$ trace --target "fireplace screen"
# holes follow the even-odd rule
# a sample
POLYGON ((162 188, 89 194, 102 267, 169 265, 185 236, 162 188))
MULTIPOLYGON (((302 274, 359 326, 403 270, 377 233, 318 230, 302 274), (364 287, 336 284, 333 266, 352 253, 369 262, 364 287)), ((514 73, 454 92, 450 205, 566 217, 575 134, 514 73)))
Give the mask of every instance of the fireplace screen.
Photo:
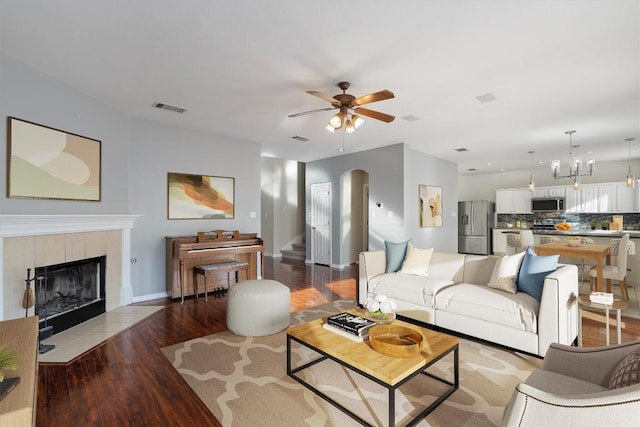
POLYGON ((69 328, 105 312, 105 284, 106 256, 35 268, 35 295, 36 313, 40 318, 41 325, 48 325, 53 326, 53 334, 69 328))

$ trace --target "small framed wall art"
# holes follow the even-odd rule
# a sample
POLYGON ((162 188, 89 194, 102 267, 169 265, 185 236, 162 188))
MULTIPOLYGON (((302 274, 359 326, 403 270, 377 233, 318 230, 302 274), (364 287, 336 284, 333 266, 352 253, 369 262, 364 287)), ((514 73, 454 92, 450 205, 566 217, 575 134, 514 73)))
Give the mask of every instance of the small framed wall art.
POLYGON ((419 226, 423 228, 428 227, 440 227, 443 225, 442 206, 442 187, 423 185, 419 185, 419 226))
POLYGON ((58 199, 62 200, 101 201, 101 141, 30 122, 13 117, 8 117, 8 161, 7 194, 9 198, 58 199))
POLYGON ((234 192, 235 178, 225 177, 168 172, 168 219, 234 219, 234 192))

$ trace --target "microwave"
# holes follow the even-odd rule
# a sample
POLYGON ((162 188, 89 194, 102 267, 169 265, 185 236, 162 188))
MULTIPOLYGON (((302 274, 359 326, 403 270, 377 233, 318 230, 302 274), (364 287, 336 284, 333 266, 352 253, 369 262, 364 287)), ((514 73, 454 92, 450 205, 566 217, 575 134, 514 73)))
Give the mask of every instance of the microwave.
POLYGON ((561 197, 556 197, 554 198, 533 198, 531 201, 532 212, 565 212, 565 198, 561 197))

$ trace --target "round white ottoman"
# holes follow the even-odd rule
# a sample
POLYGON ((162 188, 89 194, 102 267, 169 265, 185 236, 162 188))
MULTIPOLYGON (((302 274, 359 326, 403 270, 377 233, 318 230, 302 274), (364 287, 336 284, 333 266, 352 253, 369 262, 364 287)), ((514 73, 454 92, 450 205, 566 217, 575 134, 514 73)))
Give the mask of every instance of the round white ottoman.
POLYGON ((228 293, 227 314, 227 328, 235 334, 246 336, 264 336, 279 332, 287 328, 290 322, 290 289, 278 281, 270 280, 246 280, 231 286, 228 293))

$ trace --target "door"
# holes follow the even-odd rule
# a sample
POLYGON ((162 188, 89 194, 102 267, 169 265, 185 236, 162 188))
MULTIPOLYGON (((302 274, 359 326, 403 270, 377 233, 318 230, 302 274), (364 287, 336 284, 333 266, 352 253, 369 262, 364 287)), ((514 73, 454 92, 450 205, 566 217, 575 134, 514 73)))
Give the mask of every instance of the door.
POLYGON ((330 197, 331 183, 319 183, 317 184, 311 184, 311 192, 312 196, 311 205, 311 228, 312 262, 318 264, 330 265, 331 261, 331 254, 330 250, 331 246, 331 225, 330 221, 331 217, 331 201, 330 197))

